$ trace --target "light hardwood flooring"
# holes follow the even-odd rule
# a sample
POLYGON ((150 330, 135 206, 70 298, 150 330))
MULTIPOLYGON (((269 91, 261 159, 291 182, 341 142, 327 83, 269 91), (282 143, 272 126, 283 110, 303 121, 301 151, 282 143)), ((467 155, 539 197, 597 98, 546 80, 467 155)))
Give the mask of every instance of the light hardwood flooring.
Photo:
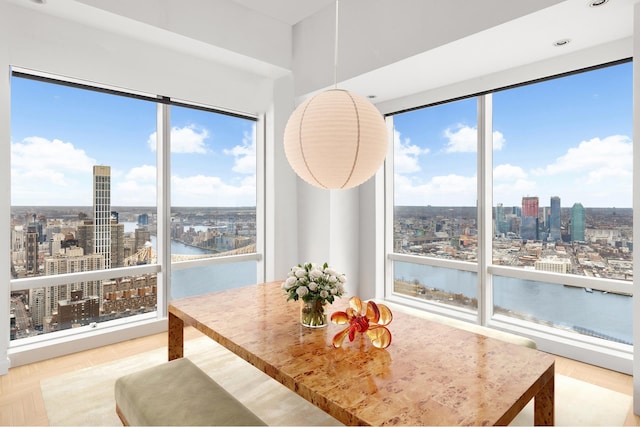
MULTIPOLYGON (((27 426, 49 426, 40 386, 40 380, 88 367, 94 366, 166 346, 167 342, 167 334, 159 334, 120 343, 26 365, 10 369, 7 375, 0 376, 0 425, 27 426)), ((571 377, 632 396, 633 384, 631 376, 556 356, 556 373, 571 377)), ((640 426, 640 417, 634 415, 630 407, 624 425, 631 426, 640 426)), ((185 331, 185 339, 196 338, 202 336, 199 331, 188 327, 185 331)))

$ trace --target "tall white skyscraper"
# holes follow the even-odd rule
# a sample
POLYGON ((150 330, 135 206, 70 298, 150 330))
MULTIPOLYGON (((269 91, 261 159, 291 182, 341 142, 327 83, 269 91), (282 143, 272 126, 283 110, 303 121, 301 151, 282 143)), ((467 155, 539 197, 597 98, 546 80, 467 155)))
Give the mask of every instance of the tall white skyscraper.
POLYGON ((110 192, 110 166, 93 166, 93 187, 94 199, 93 203, 94 223, 94 253, 103 255, 105 260, 105 264, 104 268, 108 269, 111 268, 111 215, 110 192))

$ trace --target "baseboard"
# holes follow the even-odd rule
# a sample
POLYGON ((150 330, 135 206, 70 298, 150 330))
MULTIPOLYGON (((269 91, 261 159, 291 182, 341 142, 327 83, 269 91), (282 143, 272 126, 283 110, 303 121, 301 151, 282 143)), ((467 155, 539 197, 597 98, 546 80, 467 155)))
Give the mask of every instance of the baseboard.
POLYGON ((4 375, 7 374, 10 366, 10 360, 7 356, 5 359, 1 360, 0 361, 0 375, 4 375))
MULTIPOLYGON (((23 365, 95 348, 167 331, 167 319, 155 319, 144 321, 95 330, 90 333, 72 335, 43 342, 9 348, 7 369, 23 365)), ((2 362, 0 362, 0 369, 2 369, 2 362)))

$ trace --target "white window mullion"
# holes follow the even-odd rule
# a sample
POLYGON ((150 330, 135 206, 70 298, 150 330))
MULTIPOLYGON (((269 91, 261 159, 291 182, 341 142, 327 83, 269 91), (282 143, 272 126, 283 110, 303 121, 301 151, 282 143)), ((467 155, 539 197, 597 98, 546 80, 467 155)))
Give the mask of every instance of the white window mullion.
POLYGON ((171 215, 170 181, 171 177, 170 160, 170 106, 165 103, 158 103, 157 112, 157 208, 158 215, 157 228, 157 260, 161 267, 161 271, 158 275, 157 311, 158 317, 163 318, 168 316, 167 310, 171 287, 171 255, 170 251, 171 215))
POLYGON ((491 276, 487 271, 492 262, 493 227, 492 222, 492 148, 493 144, 492 137, 492 95, 488 94, 478 97, 478 128, 477 132, 478 138, 477 175, 478 215, 478 322, 482 325, 487 325, 492 316, 493 308, 493 297, 491 276))
MULTIPOLYGON (((258 118, 255 126, 256 132, 255 137, 257 162, 256 163, 256 254, 265 254, 266 203, 265 180, 266 161, 265 146, 266 131, 265 126, 265 114, 261 114, 258 118)), ((257 281, 262 282, 266 280, 266 257, 260 257, 257 263, 257 281)))
POLYGON ((394 287, 393 266, 393 260, 385 254, 393 254, 394 250, 394 152, 394 119, 392 115, 385 118, 389 139, 387 154, 384 166, 385 178, 383 183, 384 187, 384 214, 383 218, 385 226, 384 249, 385 256, 380 262, 384 263, 383 268, 385 277, 382 285, 382 289, 376 287, 376 297, 381 298, 388 298, 392 296, 394 287))

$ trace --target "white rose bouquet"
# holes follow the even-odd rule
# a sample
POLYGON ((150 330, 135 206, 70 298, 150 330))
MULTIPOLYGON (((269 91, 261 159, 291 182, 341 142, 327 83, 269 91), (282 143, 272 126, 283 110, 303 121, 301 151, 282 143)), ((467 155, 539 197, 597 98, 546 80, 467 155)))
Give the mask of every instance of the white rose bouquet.
POLYGON ((333 303, 336 297, 341 297, 345 292, 344 286, 346 282, 345 275, 337 272, 325 263, 321 266, 312 263, 308 263, 292 267, 288 275, 287 279, 283 282, 282 287, 288 294, 287 300, 297 300, 301 299, 305 302, 317 301, 321 304, 329 303, 333 303))

